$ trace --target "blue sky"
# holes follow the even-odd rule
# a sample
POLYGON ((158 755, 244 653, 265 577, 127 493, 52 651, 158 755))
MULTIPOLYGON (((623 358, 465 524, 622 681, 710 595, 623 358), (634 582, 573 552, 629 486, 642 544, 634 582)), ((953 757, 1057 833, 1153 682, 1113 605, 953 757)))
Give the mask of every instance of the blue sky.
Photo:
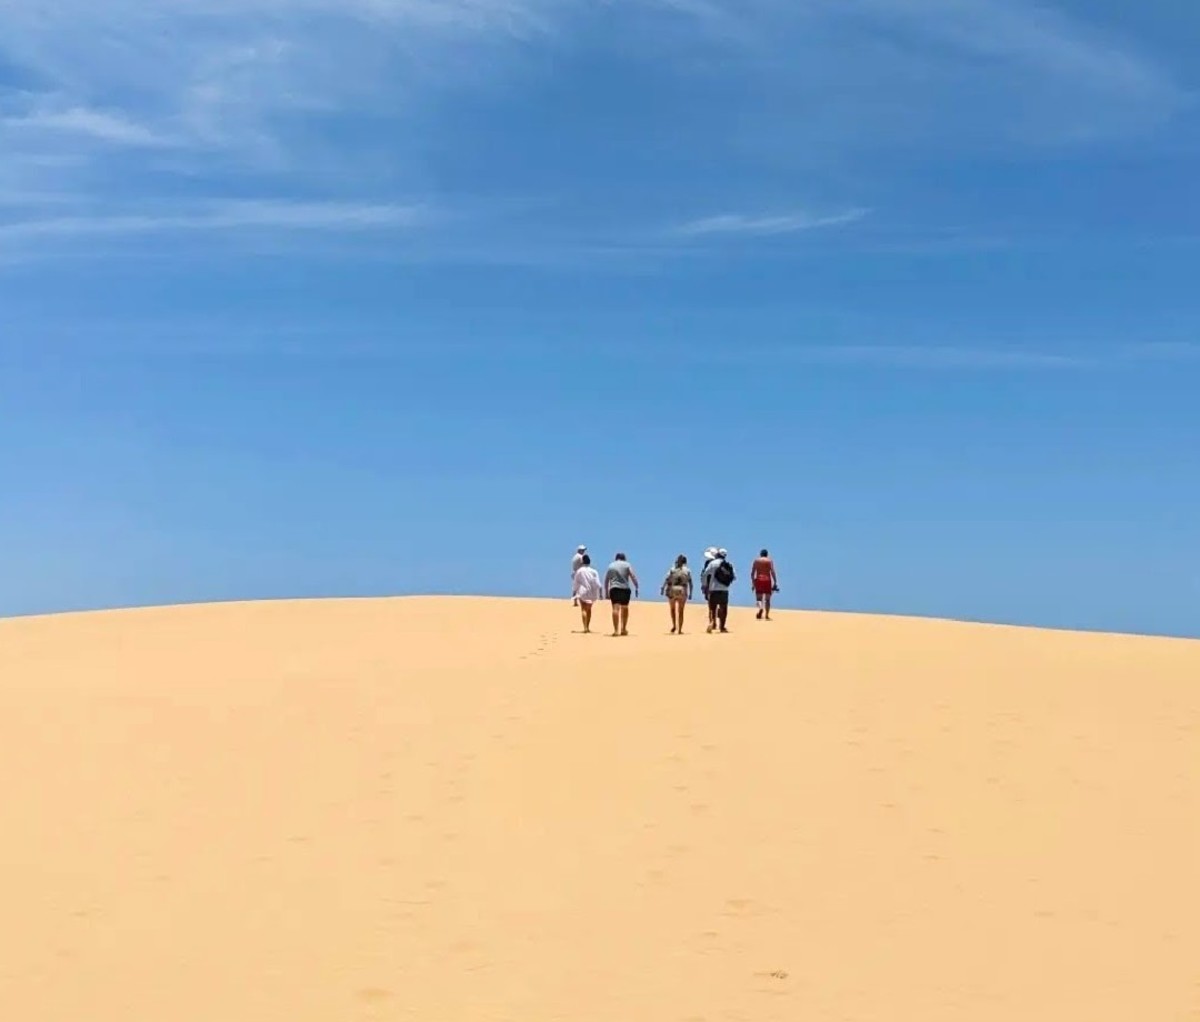
POLYGON ((562 593, 570 551, 582 540, 606 557, 620 546, 653 578, 676 552, 722 543, 742 562, 765 543, 778 555, 786 604, 1200 636, 1200 292, 1199 10, 1185 4, 1000 0, 319 0, 10 0, 0 17, 0 614, 194 600, 413 592, 562 593))

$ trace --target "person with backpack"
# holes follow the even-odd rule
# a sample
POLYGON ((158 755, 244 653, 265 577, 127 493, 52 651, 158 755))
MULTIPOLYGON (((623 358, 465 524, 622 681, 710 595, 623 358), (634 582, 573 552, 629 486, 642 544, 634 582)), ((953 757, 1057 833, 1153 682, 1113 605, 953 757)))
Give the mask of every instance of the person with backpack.
POLYGON ((774 563, 767 549, 763 548, 757 559, 753 562, 751 579, 758 609, 756 617, 760 620, 765 619, 770 621, 770 616, 772 595, 779 592, 778 581, 774 563))
POLYGON ((612 604, 613 637, 628 635, 628 619, 630 602, 633 595, 639 594, 640 584, 636 573, 624 553, 617 553, 614 561, 607 570, 604 581, 605 594, 612 604))
POLYGON ((662 595, 666 596, 669 602, 672 623, 671 634, 682 634, 686 604, 693 596, 693 581, 691 572, 687 565, 687 555, 680 554, 664 579, 661 589, 662 595))
POLYGON ((590 627, 594 603, 602 597, 603 589, 598 573, 591 565, 590 556, 585 553, 581 556, 580 567, 574 572, 573 583, 573 602, 580 607, 584 634, 590 634, 590 627))
POLYGON ((708 634, 718 629, 722 633, 728 632, 727 623, 730 589, 736 579, 736 573, 725 549, 719 549, 716 556, 708 565, 704 572, 702 590, 708 602, 709 615, 708 634))

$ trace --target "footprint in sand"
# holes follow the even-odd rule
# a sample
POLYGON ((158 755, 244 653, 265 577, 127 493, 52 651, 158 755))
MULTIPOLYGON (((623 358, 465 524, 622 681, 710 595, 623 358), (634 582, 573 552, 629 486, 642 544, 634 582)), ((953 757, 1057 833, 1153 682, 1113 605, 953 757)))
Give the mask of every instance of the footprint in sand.
POLYGON ((356 995, 359 1000, 365 1003, 372 1004, 378 1004, 391 999, 393 995, 389 989, 372 987, 358 990, 356 995))
POLYGON ((736 918, 746 918, 765 915, 768 910, 762 905, 750 899, 729 899, 725 903, 726 907, 723 915, 736 918))

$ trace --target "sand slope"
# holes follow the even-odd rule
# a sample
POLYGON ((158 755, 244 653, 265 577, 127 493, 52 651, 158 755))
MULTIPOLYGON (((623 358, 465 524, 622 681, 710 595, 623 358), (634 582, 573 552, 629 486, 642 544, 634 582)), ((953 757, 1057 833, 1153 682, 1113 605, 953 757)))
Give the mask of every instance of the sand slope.
POLYGON ((445 599, 231 605, 0 621, 0 822, 4 851, 0 882, 0 1018, 23 1022, 332 1022, 336 1020, 667 1022, 738 1020, 901 1022, 1177 1022, 1200 1015, 1200 643, 826 615, 785 615, 766 626, 737 611, 732 636, 666 636, 662 607, 636 604, 630 640, 578 636, 569 603, 445 599))

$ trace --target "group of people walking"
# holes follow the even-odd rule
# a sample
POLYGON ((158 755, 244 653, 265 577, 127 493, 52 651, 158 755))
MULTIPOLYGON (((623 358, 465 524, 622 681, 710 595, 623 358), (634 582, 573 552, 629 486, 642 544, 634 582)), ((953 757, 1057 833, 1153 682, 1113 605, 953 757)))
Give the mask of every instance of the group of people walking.
MULTIPOLYGON (((628 636, 629 609, 632 599, 640 596, 640 579, 624 552, 618 552, 602 578, 593 564, 586 545, 580 545, 573 558, 571 571, 573 604, 580 608, 584 633, 590 633, 594 605, 602 600, 610 601, 612 612, 613 636, 628 636)), ((738 576, 725 548, 709 547, 704 553, 704 564, 700 577, 700 587, 708 609, 707 632, 727 633, 730 592, 738 576)), ((693 599, 695 586, 687 555, 679 554, 660 585, 660 594, 667 599, 671 618, 671 634, 683 634, 686 606, 693 599)), ((758 620, 770 620, 772 596, 779 591, 776 569, 767 549, 763 548, 751 567, 751 584, 755 595, 758 620)))

